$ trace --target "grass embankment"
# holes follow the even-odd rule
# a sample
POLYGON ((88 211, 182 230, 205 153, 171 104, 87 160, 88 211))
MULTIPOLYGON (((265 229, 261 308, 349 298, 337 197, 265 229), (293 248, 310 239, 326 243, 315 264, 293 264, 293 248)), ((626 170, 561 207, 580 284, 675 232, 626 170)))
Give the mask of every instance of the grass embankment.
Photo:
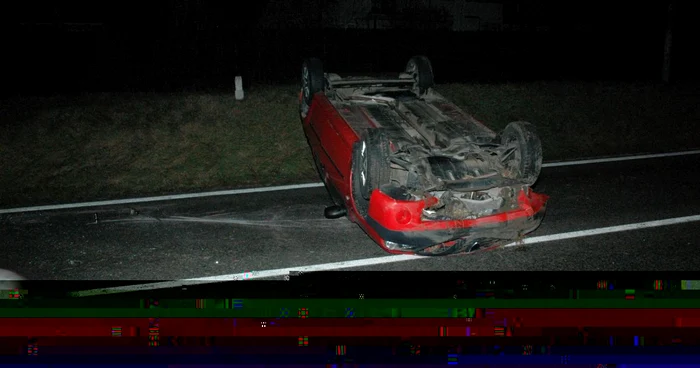
MULTIPOLYGON (((78 201, 314 181, 318 181, 298 117, 296 85, 251 88, 244 101, 235 101, 233 94, 101 94, 76 97, 26 98, 2 102, 0 121, 0 207, 78 201)), ((638 84, 574 83, 532 83, 500 85, 473 85, 453 84, 439 86, 437 90, 497 131, 511 120, 526 120, 536 124, 543 143, 545 161, 597 156, 682 150, 699 146, 700 114, 698 88, 666 87, 638 84)))

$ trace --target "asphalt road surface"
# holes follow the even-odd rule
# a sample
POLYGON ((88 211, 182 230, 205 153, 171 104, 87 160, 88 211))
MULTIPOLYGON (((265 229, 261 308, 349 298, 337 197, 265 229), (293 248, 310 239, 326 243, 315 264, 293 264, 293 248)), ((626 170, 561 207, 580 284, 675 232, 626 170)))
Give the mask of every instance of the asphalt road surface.
MULTIPOLYGON (((314 188, 103 207, 0 215, 0 268, 13 270, 31 280, 109 279, 114 280, 172 280, 234 274, 388 256, 356 225, 345 219, 327 220, 322 214, 328 200, 325 188, 314 188)), ((544 168, 534 190, 551 195, 547 214, 541 226, 529 236, 535 237, 700 214, 700 155, 561 167, 544 168)), ((699 270, 700 222, 692 222, 536 243, 468 255, 424 258, 354 267, 344 270, 490 270, 607 270, 699 270)))

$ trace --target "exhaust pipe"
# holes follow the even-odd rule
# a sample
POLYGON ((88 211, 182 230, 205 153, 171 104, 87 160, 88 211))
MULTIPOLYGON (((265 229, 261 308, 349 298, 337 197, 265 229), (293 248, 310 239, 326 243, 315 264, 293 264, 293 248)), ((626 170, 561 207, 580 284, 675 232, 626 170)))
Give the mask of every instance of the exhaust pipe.
POLYGON ((328 219, 335 219, 343 217, 347 215, 347 211, 344 207, 337 205, 331 205, 333 206, 329 206, 324 209, 324 216, 328 219))

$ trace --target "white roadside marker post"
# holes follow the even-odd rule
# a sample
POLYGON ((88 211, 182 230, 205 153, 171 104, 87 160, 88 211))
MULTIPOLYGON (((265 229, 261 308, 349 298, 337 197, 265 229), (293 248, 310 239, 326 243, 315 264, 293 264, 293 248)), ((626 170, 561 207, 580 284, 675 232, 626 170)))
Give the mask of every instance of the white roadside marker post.
POLYGON ((244 96, 244 93, 242 84, 242 80, 241 76, 236 76, 235 79, 235 99, 241 101, 239 100, 243 100, 244 96))

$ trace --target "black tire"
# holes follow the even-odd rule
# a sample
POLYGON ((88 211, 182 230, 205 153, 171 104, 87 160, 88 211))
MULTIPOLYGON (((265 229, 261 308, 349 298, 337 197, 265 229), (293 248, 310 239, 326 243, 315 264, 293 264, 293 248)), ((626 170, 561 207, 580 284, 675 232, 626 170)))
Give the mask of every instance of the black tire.
POLYGON ((356 207, 362 216, 366 216, 372 191, 379 188, 383 185, 390 183, 391 175, 390 157, 391 153, 390 142, 385 132, 378 129, 370 129, 366 135, 355 144, 353 149, 352 176, 353 195, 356 207))
POLYGON ((408 62, 406 66, 405 72, 412 75, 415 81, 415 86, 421 95, 425 93, 434 86, 434 77, 431 63, 427 57, 418 55, 411 58, 408 62))
POLYGON ((528 185, 533 185, 539 177, 542 165, 542 149, 541 142, 533 125, 527 122, 518 121, 520 122, 512 122, 508 124, 501 135, 501 143, 504 147, 501 157, 501 161, 506 169, 508 177, 519 180, 528 185))
POLYGON ((302 117, 305 117, 308 112, 314 94, 324 90, 325 86, 325 80, 322 62, 316 58, 308 58, 302 63, 301 78, 301 88, 300 111, 302 117))

